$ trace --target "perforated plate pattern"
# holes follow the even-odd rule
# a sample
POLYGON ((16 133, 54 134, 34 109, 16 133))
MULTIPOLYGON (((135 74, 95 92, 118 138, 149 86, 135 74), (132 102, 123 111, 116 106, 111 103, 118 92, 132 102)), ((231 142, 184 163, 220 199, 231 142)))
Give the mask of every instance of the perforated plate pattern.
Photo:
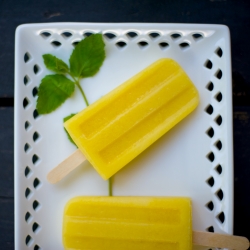
POLYGON ((97 32, 103 33, 107 57, 99 73, 95 77, 83 79, 81 83, 90 103, 92 103, 156 60, 163 57, 173 58, 182 66, 196 86, 200 95, 200 104, 194 112, 119 172, 113 179, 113 195, 140 196, 190 196, 193 202, 193 229, 220 232, 232 233, 233 216, 232 125, 231 73, 230 42, 228 27, 218 25, 148 24, 52 23, 48 24, 31 24, 19 26, 16 32, 15 83, 15 239, 16 249, 62 249, 62 218, 64 205, 70 198, 81 195, 108 195, 108 183, 102 180, 89 163, 85 163, 57 185, 51 185, 46 180, 47 173, 76 149, 68 140, 62 126, 63 118, 86 107, 78 91, 52 114, 41 116, 35 111, 38 87, 43 77, 51 73, 44 67, 42 55, 46 53, 52 53, 67 62, 74 46, 83 38, 97 32))

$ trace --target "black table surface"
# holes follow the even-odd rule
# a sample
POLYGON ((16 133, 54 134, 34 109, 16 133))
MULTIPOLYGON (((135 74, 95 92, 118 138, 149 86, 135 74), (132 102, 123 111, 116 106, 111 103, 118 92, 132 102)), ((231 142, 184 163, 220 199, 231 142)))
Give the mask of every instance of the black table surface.
POLYGON ((223 24, 229 27, 231 34, 233 93, 234 173, 234 234, 250 237, 250 111, 250 10, 250 0, 244 0, 164 0, 147 0, 143 1, 115 0, 104 1, 100 0, 73 0, 69 1, 63 0, 59 1, 53 0, 34 1, 30 0, 0 0, 0 7, 0 90, 0 111, 1 115, 0 124, 0 228, 0 249, 14 249, 14 152, 13 145, 14 135, 13 131, 14 99, 14 42, 15 30, 18 25, 26 23, 57 22, 133 22, 164 23, 194 23, 223 24))

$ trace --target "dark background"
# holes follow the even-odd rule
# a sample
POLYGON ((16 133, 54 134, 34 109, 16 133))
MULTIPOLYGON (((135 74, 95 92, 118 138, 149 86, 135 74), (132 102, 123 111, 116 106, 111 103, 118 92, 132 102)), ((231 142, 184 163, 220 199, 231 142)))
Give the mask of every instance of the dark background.
POLYGON ((14 0, 0 0, 0 130, 0 249, 14 249, 14 160, 13 144, 14 136, 13 132, 14 76, 14 40, 15 30, 18 25, 26 23, 53 22, 151 22, 174 23, 195 23, 224 24, 229 27, 231 34, 232 56, 233 95, 234 155, 234 205, 234 234, 250 237, 250 111, 250 0, 175 0, 170 1, 158 0, 133 1, 123 0, 93 0, 89 1, 59 0, 26 1, 14 0))

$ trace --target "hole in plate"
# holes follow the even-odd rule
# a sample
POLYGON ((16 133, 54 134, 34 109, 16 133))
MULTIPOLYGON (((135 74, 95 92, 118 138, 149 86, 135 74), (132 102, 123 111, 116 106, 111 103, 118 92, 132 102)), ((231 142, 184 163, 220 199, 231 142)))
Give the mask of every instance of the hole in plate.
POLYGON ((61 32, 61 36, 66 39, 72 36, 72 33, 66 31, 62 33, 61 32))
POLYGON ((169 44, 166 42, 163 42, 159 43, 159 45, 161 49, 165 49, 169 47, 169 44))
POLYGON ((27 153, 31 148, 31 147, 27 142, 24 146, 24 151, 27 153))
POLYGON ((23 107, 25 110, 28 106, 30 102, 26 96, 23 101, 23 107))
POLYGON ((23 80, 24 84, 26 85, 30 82, 30 78, 27 76, 29 75, 25 75, 24 79, 23 80))
POLYGON ((28 200, 29 199, 32 193, 30 189, 28 188, 26 188, 25 192, 25 196, 28 200))
POLYGON ((194 33, 192 36, 195 41, 198 41, 203 39, 204 38, 202 34, 198 33, 194 33))
POLYGON ((209 152, 207 156, 208 160, 211 162, 213 162, 215 158, 214 153, 213 152, 209 152))
POLYGON ((210 127, 206 132, 209 137, 212 138, 214 135, 214 131, 212 127, 210 127))
POLYGON ((222 149, 222 143, 219 139, 215 144, 215 145, 219 151, 220 150, 222 149))
POLYGON ((176 40, 180 38, 181 36, 181 34, 177 33, 173 33, 172 35, 171 33, 171 38, 174 40, 176 40))
POLYGON ((29 246, 32 244, 33 240, 31 236, 29 235, 28 234, 25 240, 26 245, 29 246))
POLYGON ((132 39, 138 36, 138 34, 136 32, 132 31, 131 31, 126 34, 128 38, 132 39))
POLYGON ((33 209, 36 211, 39 209, 41 205, 40 204, 36 199, 33 203, 33 209))
POLYGON ((223 120, 222 119, 221 115, 220 115, 215 118, 215 122, 220 126, 221 125, 223 120))
POLYGON ((151 32, 149 35, 149 36, 151 39, 155 39, 159 37, 161 35, 157 32, 151 32))
POLYGON ((80 41, 81 40, 77 41, 74 41, 72 44, 75 48, 76 46, 80 41))
POLYGON ((34 64, 33 70, 35 74, 38 74, 40 70, 40 67, 36 64, 35 66, 34 64))
POLYGON ((224 194, 222 190, 220 188, 216 193, 217 197, 222 201, 224 196, 224 194))
POLYGON ((209 186, 212 187, 214 186, 214 178, 212 176, 206 181, 209 186))
POLYGON ((25 215, 25 220, 28 224, 32 219, 32 217, 30 213, 28 211, 25 215))
POLYGON ((32 91, 33 98, 34 96, 35 98, 38 94, 38 88, 36 87, 34 87, 32 91))
POLYGON ((35 131, 33 135, 33 141, 36 142, 39 138, 40 137, 39 133, 35 131))
POLYGON ((222 93, 220 92, 216 94, 215 99, 219 102, 221 102, 223 97, 222 98, 222 93))
POLYGON ((116 43, 116 46, 121 49, 122 48, 123 48, 127 45, 124 41, 120 41, 116 43))
POLYGON ((212 91, 214 88, 214 86, 212 82, 209 82, 206 87, 209 91, 212 91))
POLYGON ((38 232, 40 229, 41 228, 39 224, 35 222, 34 222, 32 226, 32 230, 34 233, 38 233, 38 232))
POLYGON ((27 166, 26 167, 24 171, 25 177, 27 177, 28 178, 31 174, 32 173, 30 168, 27 166))
POLYGON ((24 55, 24 62, 27 63, 31 58, 31 56, 27 51, 24 55))
POLYGON ((53 47, 57 48, 61 46, 62 44, 58 41, 52 41, 51 44, 53 47))
POLYGON ((209 104, 205 109, 205 110, 210 116, 213 112, 213 108, 211 104, 209 104))
POLYGON ((146 41, 141 41, 137 43, 140 48, 146 48, 148 46, 148 42, 146 41))
POLYGON ((208 232, 212 232, 213 234, 214 230, 214 228, 215 227, 211 226, 206 229, 208 232))
POLYGON ((182 42, 184 43, 179 44, 180 48, 184 50, 185 49, 189 48, 190 46, 190 44, 186 42, 182 42))
POLYGON ((216 71, 215 76, 219 79, 221 79, 223 74, 222 75, 222 71, 220 69, 216 71))
POLYGON ((41 159, 35 154, 32 156, 32 161, 35 166, 39 161, 41 159))
POLYGON ((41 183, 39 179, 37 178, 36 177, 33 183, 34 188, 37 189, 39 187, 41 183))
POLYGON ((36 245, 34 246, 34 250, 41 250, 40 246, 36 245))
POLYGON ((46 32, 41 32, 40 35, 44 38, 46 39, 51 36, 51 33, 44 31, 46 32))
POLYGON ((206 206, 211 212, 214 208, 214 205, 212 201, 210 201, 210 202, 206 204, 206 206))
POLYGON ((36 109, 33 111, 33 115, 34 119, 36 119, 40 116, 37 110, 36 109))
POLYGON ((83 35, 85 38, 90 36, 91 35, 95 33, 92 32, 87 32, 83 33, 83 35))
POLYGON ((219 174, 223 173, 222 172, 222 166, 220 164, 216 166, 215 169, 218 173, 219 174))
POLYGON ((208 59, 205 63, 204 66, 209 69, 212 69, 213 64, 212 64, 211 60, 208 59))
POLYGON ((30 121, 26 121, 24 125, 26 131, 27 130, 31 127, 31 124, 28 122, 30 121))
POLYGON ((116 35, 110 32, 105 33, 104 35, 107 39, 111 40, 117 37, 116 36, 116 35))
POLYGON ((225 220, 225 216, 224 212, 222 212, 218 214, 217 217, 217 218, 221 224, 223 224, 225 220))
POLYGON ((222 49, 219 47, 218 47, 215 52, 219 57, 222 57, 223 53, 222 49))

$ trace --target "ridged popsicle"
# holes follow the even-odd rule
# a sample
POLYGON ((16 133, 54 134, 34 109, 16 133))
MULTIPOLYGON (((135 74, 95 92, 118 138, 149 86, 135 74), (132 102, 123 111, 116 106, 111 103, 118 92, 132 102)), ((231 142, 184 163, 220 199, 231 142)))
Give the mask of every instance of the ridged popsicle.
POLYGON ((65 127, 78 147, 87 159, 104 179, 108 179, 132 160, 163 135, 195 109, 199 101, 198 91, 188 76, 176 61, 164 58, 157 61, 121 85, 73 117, 65 123, 65 127))
POLYGON ((191 200, 188 198, 142 197, 76 197, 68 202, 65 208, 63 222, 63 242, 65 249, 90 250, 157 250, 192 250, 192 229, 191 200))

